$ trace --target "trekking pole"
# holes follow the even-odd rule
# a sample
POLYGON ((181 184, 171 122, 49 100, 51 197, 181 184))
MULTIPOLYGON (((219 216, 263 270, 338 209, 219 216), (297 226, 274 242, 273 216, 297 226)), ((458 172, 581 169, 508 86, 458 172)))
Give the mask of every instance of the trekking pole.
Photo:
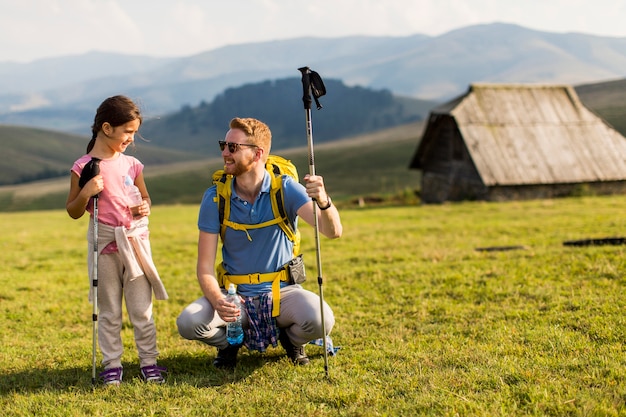
MULTIPOLYGON (((93 305, 92 312, 92 384, 95 385, 96 381, 97 330, 98 314, 98 228, 98 200, 99 194, 95 194, 93 197, 93 253, 92 276, 92 301, 93 305)), ((100 169, 99 165, 100 159, 96 158, 92 158, 84 167, 78 184, 82 188, 85 184, 89 180, 100 173, 100 169)))
MULTIPOLYGON (((309 161, 309 172, 311 176, 315 175, 315 170, 311 115, 311 93, 312 93, 319 111, 322 107, 317 99, 326 93, 322 78, 315 72, 310 70, 308 66, 297 69, 302 73, 303 100, 306 117, 306 126, 309 161)), ((327 340, 324 312, 323 281, 321 257, 319 229, 317 213, 318 206, 315 201, 313 205, 315 240, 317 261, 318 281, 320 301, 320 308, 323 338, 324 366, 326 377, 329 377, 327 340)))
POLYGON ((93 292, 92 325, 92 384, 96 385, 96 369, 97 341, 98 305, 97 306, 98 299, 98 193, 93 198, 93 202, 94 206, 93 211, 93 261, 92 284, 93 292))

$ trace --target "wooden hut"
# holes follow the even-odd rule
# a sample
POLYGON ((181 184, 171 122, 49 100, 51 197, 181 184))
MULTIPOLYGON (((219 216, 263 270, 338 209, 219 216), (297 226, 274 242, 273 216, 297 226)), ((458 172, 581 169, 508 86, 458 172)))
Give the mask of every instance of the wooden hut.
POLYGON ((421 198, 424 203, 436 203, 471 199, 495 201, 534 198, 547 198, 572 195, 583 192, 602 194, 623 193, 626 189, 626 139, 602 119, 582 105, 574 89, 564 85, 473 84, 465 94, 431 111, 423 136, 410 164, 410 168, 422 170, 421 198))

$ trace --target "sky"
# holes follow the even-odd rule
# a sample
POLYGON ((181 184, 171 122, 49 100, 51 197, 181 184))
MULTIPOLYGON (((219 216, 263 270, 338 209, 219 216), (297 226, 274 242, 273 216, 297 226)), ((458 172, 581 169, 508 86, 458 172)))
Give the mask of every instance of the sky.
POLYGON ((517 24, 527 28, 556 33, 576 32, 593 35, 626 38, 626 1, 620 0, 245 0, 0 0, 0 62, 31 62, 37 59, 81 54, 92 51, 112 52, 160 57, 177 57, 193 55, 227 45, 296 38, 306 36, 330 38, 357 35, 388 36, 406 36, 418 34, 437 36, 461 27, 496 22, 517 24))

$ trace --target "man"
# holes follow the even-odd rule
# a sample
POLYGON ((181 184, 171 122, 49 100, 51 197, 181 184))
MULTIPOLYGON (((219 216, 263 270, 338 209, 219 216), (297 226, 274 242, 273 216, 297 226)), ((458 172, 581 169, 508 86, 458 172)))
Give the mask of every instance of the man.
MULTIPOLYGON (((323 337, 319 296, 290 281, 285 267, 294 257, 292 240, 278 224, 257 226, 275 219, 270 196, 272 177, 265 167, 271 148, 271 133, 269 127, 259 120, 248 118, 236 118, 230 121, 230 128, 220 145, 224 162, 224 173, 235 176, 229 187, 230 195, 229 226, 224 229, 222 239, 222 262, 216 274, 216 256, 221 227, 218 205, 218 191, 215 185, 206 190, 200 207, 198 223, 199 229, 197 275, 203 296, 186 307, 177 320, 178 331, 185 339, 198 340, 219 349, 213 365, 220 368, 235 368, 239 346, 229 345, 226 338, 226 324, 233 322, 240 313, 246 334, 245 346, 263 352, 269 344, 276 346, 277 337, 294 364, 305 365, 309 362, 304 349, 306 342, 323 337), (241 311, 225 299, 225 282, 234 282, 245 303, 241 311)), ((281 178, 286 212, 292 224, 297 226, 298 217, 314 226, 314 213, 317 212, 319 233, 331 238, 340 238, 342 231, 340 216, 325 189, 322 176, 305 175, 303 185, 286 175, 281 178), (314 212, 314 204, 319 206, 314 212)), ((324 307, 325 330, 330 333, 334 324, 334 315, 326 303, 324 307)))

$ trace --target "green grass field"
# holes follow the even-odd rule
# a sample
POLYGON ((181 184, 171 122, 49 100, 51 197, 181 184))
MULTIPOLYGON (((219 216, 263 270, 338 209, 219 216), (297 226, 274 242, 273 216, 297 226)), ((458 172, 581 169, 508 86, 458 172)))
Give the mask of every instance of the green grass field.
MULTIPOLYGON (((180 338, 174 322, 181 309, 200 294, 195 278, 197 205, 156 206, 151 217, 151 237, 155 261, 169 292, 171 300, 154 303, 161 363, 171 369, 166 385, 156 386, 141 383, 131 325, 126 318, 123 330, 125 381, 120 388, 91 387, 91 305, 87 302, 86 233, 88 219, 72 220, 61 210, 0 214, 0 313, 0 414, 8 416, 236 416, 406 416, 410 415, 535 416, 626 416, 626 324, 625 265, 624 246, 564 247, 565 240, 626 235, 622 196, 498 203, 470 203, 343 210, 344 236, 336 241, 322 240, 325 297, 337 316, 332 340, 343 349, 329 360, 330 379, 325 377, 321 347, 307 347, 311 362, 309 367, 292 367, 279 346, 262 355, 242 350, 235 372, 217 371, 211 364, 216 351, 180 338), (479 251, 475 248, 520 245, 523 249, 504 251, 479 251)), ((309 278, 305 286, 317 293, 313 231, 303 227, 303 245, 309 278)))

